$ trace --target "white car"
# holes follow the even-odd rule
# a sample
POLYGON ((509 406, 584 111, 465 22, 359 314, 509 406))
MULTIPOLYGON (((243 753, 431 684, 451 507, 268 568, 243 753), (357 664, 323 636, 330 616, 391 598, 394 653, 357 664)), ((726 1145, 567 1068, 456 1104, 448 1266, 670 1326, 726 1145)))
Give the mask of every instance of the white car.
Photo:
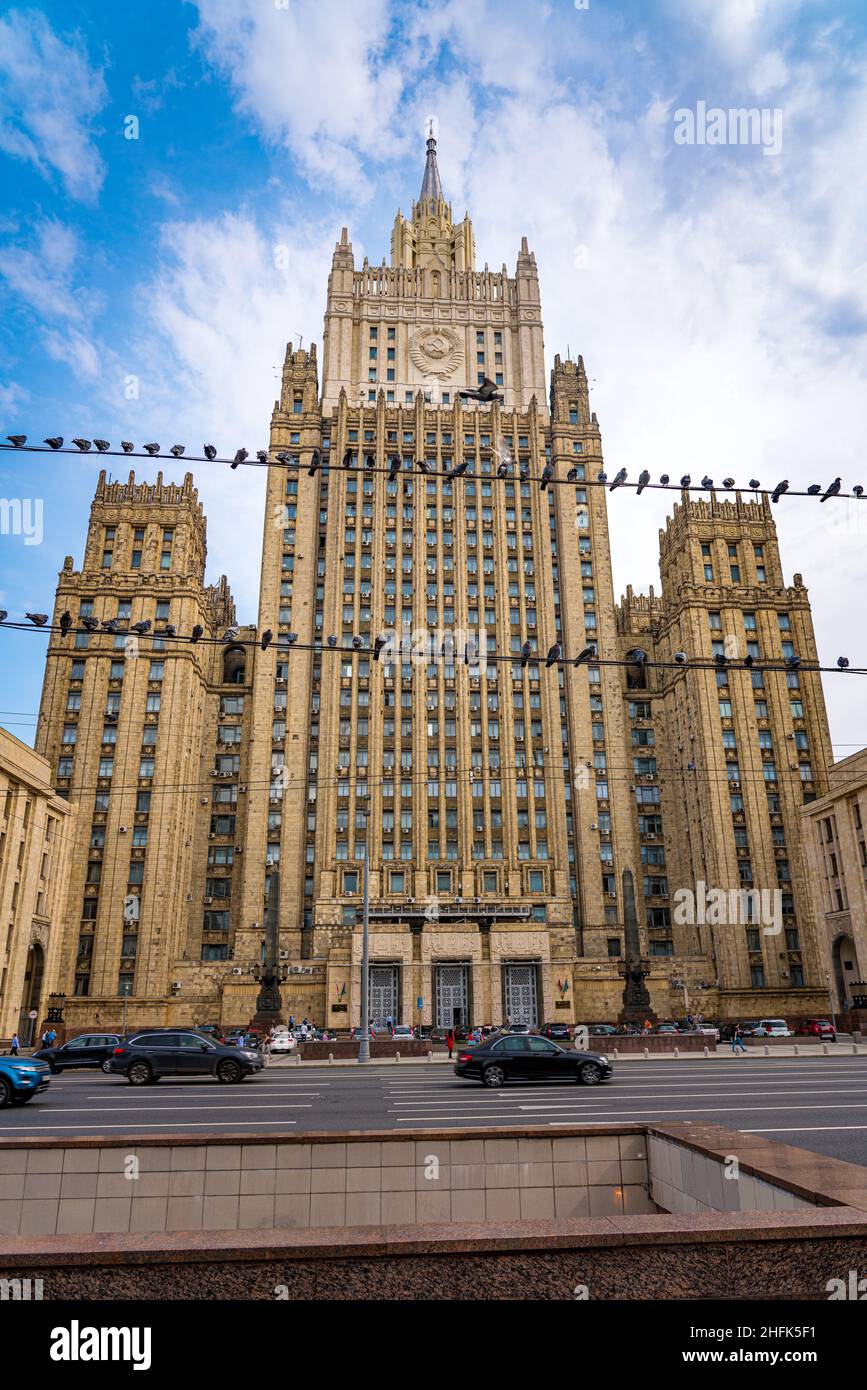
POLYGON ((396 1024, 393 1027, 391 1036, 395 1039, 400 1040, 408 1040, 414 1038, 414 1030, 410 1025, 396 1024))
POLYGON ((788 1037, 792 1035, 785 1020, 779 1019, 761 1019, 753 1031, 753 1036, 760 1037, 788 1037))
POLYGON ((296 1038, 287 1030, 284 1032, 278 1032, 274 1034, 270 1041, 270 1050, 272 1055, 279 1053, 290 1053, 297 1047, 296 1038))

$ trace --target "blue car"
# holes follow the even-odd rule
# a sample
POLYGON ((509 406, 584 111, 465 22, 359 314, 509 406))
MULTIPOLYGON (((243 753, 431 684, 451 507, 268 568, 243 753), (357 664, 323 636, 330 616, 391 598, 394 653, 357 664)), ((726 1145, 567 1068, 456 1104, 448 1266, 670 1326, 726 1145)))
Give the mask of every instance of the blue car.
POLYGON ((34 1095, 48 1087, 50 1080, 49 1068, 46 1063, 28 1058, 0 1055, 0 1108, 15 1103, 26 1103, 34 1095))

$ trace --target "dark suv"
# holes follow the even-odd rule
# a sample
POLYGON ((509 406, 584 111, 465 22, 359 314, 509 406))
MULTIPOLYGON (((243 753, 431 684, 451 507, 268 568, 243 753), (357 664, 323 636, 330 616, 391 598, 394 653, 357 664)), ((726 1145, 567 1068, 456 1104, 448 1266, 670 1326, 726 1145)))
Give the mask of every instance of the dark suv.
POLYGON ((143 1031, 124 1039, 114 1048, 108 1067, 112 1073, 125 1075, 130 1084, 140 1086, 156 1082, 163 1076, 215 1075, 222 1084, 240 1083, 248 1074, 260 1071, 264 1065, 262 1053, 256 1049, 222 1045, 196 1031, 168 1030, 163 1032, 143 1031))
POLYGON ((36 1059, 47 1063, 53 1074, 74 1067, 101 1067, 104 1072, 109 1070, 108 1062, 121 1039, 118 1035, 102 1033, 79 1035, 60 1045, 41 1048, 33 1054, 36 1059))

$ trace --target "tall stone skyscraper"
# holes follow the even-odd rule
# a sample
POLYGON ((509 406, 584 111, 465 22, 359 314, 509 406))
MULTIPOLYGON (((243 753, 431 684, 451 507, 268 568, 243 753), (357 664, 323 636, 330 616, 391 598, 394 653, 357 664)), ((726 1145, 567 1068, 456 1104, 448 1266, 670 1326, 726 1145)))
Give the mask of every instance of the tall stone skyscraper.
POLYGON ((60 976, 71 1026, 116 1018, 125 992, 131 1021, 246 1021, 254 1011, 269 873, 279 867, 281 961, 287 1010, 336 1027, 359 1022, 363 843, 371 863, 371 1013, 417 1023, 615 1019, 621 1005, 625 944, 623 873, 631 874, 652 1005, 662 1017, 684 1012, 683 983, 704 1015, 809 1014, 826 998, 799 846, 799 806, 825 789, 830 750, 821 686, 815 673, 749 667, 817 654, 801 577, 785 587, 768 501, 682 500, 662 537, 662 596, 614 598, 608 531, 601 442, 583 363, 556 356, 546 377, 537 263, 523 239, 514 272, 477 270, 471 219, 454 224, 430 137, 420 198, 393 227, 390 264, 356 266, 346 228, 333 252, 321 351, 288 349, 271 426, 258 627, 238 629, 227 585, 204 585, 204 521, 192 485, 99 484, 82 571, 62 573, 56 611, 118 619, 120 631, 51 642, 38 745, 56 769, 58 788, 76 804, 80 850, 70 884, 60 976), (700 897, 705 889, 780 889, 780 918, 713 921, 700 897), (461 398, 487 378, 499 388, 493 404, 461 398), (139 621, 151 621, 129 662, 123 648, 139 621), (690 913, 675 895, 688 888, 697 904, 690 913), (215 643, 187 640, 194 623, 215 643), (555 643, 569 661, 545 663, 555 643), (707 665, 678 664, 679 651, 707 665))

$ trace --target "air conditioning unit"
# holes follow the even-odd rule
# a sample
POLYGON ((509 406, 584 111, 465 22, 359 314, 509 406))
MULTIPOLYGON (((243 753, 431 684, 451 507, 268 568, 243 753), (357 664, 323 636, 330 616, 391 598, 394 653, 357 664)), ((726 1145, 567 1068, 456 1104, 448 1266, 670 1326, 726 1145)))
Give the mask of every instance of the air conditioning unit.
POLYGON ((279 953, 280 959, 288 959, 290 954, 289 949, 281 949, 279 953))
POLYGON ((118 834, 127 834, 127 828, 124 824, 118 827, 118 834))
POLYGON ((233 967, 230 973, 234 976, 242 976, 243 972, 242 968, 238 967, 233 967))
POLYGON ((213 897, 209 896, 204 896, 204 905, 211 905, 213 902, 213 897))

